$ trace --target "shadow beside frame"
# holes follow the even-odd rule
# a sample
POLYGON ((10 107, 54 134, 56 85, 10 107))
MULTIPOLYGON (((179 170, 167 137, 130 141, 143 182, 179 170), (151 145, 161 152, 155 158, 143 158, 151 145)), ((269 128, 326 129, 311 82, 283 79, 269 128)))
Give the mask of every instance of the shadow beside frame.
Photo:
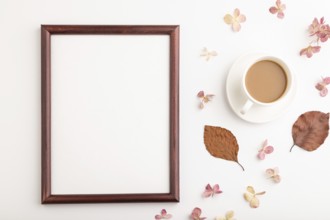
MULTIPOLYGON (((179 202, 179 26, 136 26, 82 25, 41 25, 41 67, 42 145, 42 203, 100 203, 123 202, 179 202), (147 89, 155 89, 141 98, 141 108, 145 107, 143 101, 158 100, 148 105, 150 121, 147 113, 142 122, 140 117, 134 117, 128 116, 127 112, 138 112, 136 107, 128 110, 130 102, 129 98, 112 103, 108 99, 121 94, 108 94, 121 89, 121 83, 126 85, 127 80, 125 74, 108 76, 102 73, 102 68, 97 65, 108 58, 102 55, 108 55, 107 46, 102 47, 102 42, 126 43, 143 42, 152 52, 155 45, 148 46, 148 37, 153 40, 154 35, 157 49, 158 36, 164 36, 168 41, 161 39, 165 44, 159 46, 167 53, 150 56, 151 62, 156 62, 155 66, 147 63, 124 63, 128 60, 123 56, 117 63, 123 62, 125 66, 138 66, 142 70, 146 70, 143 76, 131 75, 135 82, 142 84, 135 88, 136 94, 127 92, 125 97, 134 96, 139 97, 139 91, 144 94, 147 89), (119 134, 122 140, 127 139, 126 143, 141 143, 138 150, 131 145, 118 148, 110 144, 120 142, 111 137, 112 131, 107 136, 101 133, 108 129, 118 132, 117 127, 110 127, 112 121, 122 117, 128 122, 123 127, 132 129, 135 140, 131 140, 133 135, 119 134), (83 44, 84 52, 92 51, 96 48, 101 51, 99 56, 94 59, 95 63, 85 62, 81 51, 75 51, 71 64, 70 55, 71 51, 66 46, 76 44, 76 48, 80 48, 78 43, 85 42, 92 42, 96 39, 96 44, 87 45, 83 44), (118 180, 117 187, 129 188, 137 182, 142 187, 124 190, 109 187, 96 183, 98 179, 104 180, 104 184, 111 183, 114 179, 118 180), (120 181, 120 175, 127 163, 131 166, 125 175, 135 174, 136 179, 124 185, 127 179, 120 181), (166 65, 165 73, 156 77, 151 75, 162 65, 166 65), (153 189, 155 174, 162 175, 160 186, 153 189), (141 181, 134 169, 147 170, 141 181), (111 114, 111 110, 121 112, 120 106, 126 115, 118 117, 111 114), (88 70, 91 66, 98 66, 97 71, 93 72, 88 70), (67 67, 78 76, 69 75, 70 71, 63 71, 67 67), (111 154, 119 153, 123 159, 118 159, 111 154), (115 170, 116 178, 106 172, 115 170), (113 83, 113 88, 105 86, 107 82, 113 83), (79 120, 84 123, 76 123, 75 117, 80 116, 79 120), (104 155, 113 156, 109 161, 104 155), (134 118, 138 120, 134 123, 129 122, 134 118), (97 126, 95 130, 95 124, 88 124, 97 121, 97 126), (166 59, 157 63, 165 55, 166 59), (112 82, 117 78, 122 78, 117 82, 112 82), (146 165, 141 165, 141 161, 145 161, 146 165), (109 97, 105 102, 103 97, 109 97), (148 129, 148 123, 153 126, 148 129), (147 128, 147 133, 141 128, 147 128), (100 108, 94 107, 105 104, 100 108), (97 93, 103 89, 105 92, 97 93), (109 118, 104 119, 109 113, 109 118), (99 116, 103 120, 97 120, 99 116), (99 111, 94 114, 95 109, 99 111), (61 55, 64 50, 65 54, 61 55)), ((111 61, 103 63, 105 68, 111 69, 111 61)), ((143 52, 137 49, 136 54, 142 53, 140 57, 144 58, 143 52)), ((115 70, 120 72, 120 66, 115 70)))

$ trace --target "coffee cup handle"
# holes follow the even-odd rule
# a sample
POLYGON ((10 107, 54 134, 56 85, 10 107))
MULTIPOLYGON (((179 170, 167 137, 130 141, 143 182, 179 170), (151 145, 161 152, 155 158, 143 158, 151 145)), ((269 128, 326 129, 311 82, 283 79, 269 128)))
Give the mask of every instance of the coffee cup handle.
POLYGON ((244 115, 245 113, 246 115, 247 110, 248 112, 251 107, 252 107, 253 103, 253 102, 248 99, 247 100, 243 106, 240 112, 240 113, 244 115))

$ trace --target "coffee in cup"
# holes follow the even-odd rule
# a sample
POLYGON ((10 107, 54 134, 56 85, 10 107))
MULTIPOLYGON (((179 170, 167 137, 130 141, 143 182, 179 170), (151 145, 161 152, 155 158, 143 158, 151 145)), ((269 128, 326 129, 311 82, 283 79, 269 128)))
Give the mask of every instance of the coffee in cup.
POLYGON ((276 104, 286 97, 290 90, 291 90, 293 77, 291 72, 287 65, 280 59, 276 57, 270 56, 261 56, 252 61, 247 67, 243 73, 242 82, 243 91, 247 97, 247 99, 241 110, 241 114, 246 114, 250 109, 253 105, 270 106, 276 104))

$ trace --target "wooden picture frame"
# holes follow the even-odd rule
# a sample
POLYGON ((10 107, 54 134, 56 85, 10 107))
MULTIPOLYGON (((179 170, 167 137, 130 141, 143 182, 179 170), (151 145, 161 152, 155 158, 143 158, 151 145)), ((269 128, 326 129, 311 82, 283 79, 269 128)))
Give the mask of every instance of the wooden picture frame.
POLYGON ((41 25, 41 78, 42 172, 42 204, 55 203, 100 203, 123 202, 179 202, 179 26, 173 25, 148 26, 110 25, 41 25), (122 159, 111 156, 118 152, 122 159), (130 180, 130 174, 135 174, 134 179, 130 180), (123 142, 125 147, 117 147, 123 142), (112 169, 115 177, 109 174, 112 169), (116 186, 109 186, 115 181, 116 186), (119 115, 122 111, 126 115, 119 115), (153 184, 158 186, 153 189, 153 184))

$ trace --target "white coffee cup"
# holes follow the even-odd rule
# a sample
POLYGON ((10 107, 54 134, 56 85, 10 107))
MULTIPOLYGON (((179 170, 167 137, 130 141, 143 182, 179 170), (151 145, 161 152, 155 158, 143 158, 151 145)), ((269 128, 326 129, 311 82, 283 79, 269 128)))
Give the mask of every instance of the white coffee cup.
POLYGON ((243 70, 241 86, 246 97, 246 101, 242 106, 240 113, 244 115, 255 105, 269 107, 279 104, 287 97, 292 90, 293 86, 294 76, 291 71, 287 64, 281 59, 275 56, 264 54, 253 54, 255 55, 248 56, 248 60, 245 60, 243 70))

